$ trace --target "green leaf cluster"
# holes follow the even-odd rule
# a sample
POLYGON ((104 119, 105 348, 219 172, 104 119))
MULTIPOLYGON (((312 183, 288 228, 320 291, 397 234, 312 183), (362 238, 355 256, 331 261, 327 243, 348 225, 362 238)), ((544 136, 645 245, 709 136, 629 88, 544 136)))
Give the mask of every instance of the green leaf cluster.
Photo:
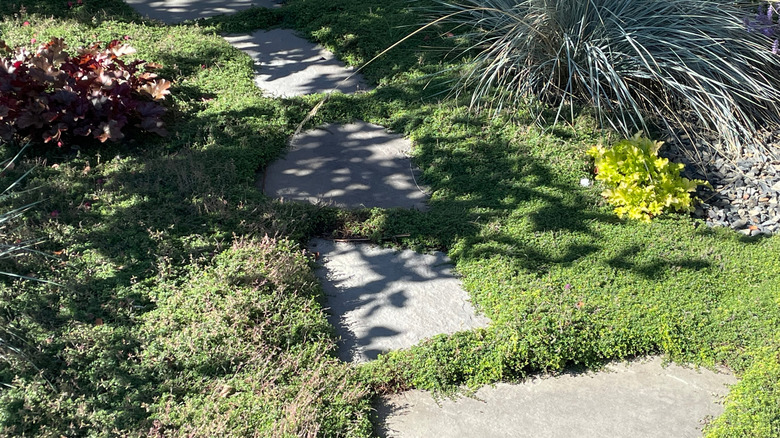
POLYGON ((615 209, 616 215, 648 222, 652 218, 668 211, 687 212, 692 211, 692 198, 690 194, 698 185, 707 184, 701 180, 690 180, 679 175, 684 166, 678 163, 672 163, 667 158, 658 157, 657 153, 663 142, 657 142, 644 137, 638 132, 633 137, 619 141, 610 148, 599 145, 593 147, 587 152, 594 157, 597 171, 596 179, 604 183, 607 188, 601 193, 615 209))

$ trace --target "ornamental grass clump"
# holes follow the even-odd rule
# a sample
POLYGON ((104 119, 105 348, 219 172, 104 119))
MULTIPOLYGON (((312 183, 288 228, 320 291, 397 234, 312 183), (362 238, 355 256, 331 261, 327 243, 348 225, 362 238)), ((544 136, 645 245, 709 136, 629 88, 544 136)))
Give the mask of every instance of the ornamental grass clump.
MULTIPOLYGON (((12 259, 25 254, 34 253, 42 254, 32 248, 39 243, 41 239, 22 240, 17 237, 17 229, 15 225, 27 211, 39 202, 29 203, 20 207, 6 207, 7 201, 17 195, 17 191, 23 179, 27 177, 34 169, 34 167, 16 178, 7 181, 9 171, 13 170, 16 162, 29 145, 22 148, 13 158, 0 162, 0 187, 5 187, 0 194, 0 262, 12 259)), ((29 277, 0 269, 0 275, 16 278, 30 279, 29 277)))
POLYGON ((462 89, 473 89, 472 106, 497 109, 538 101, 557 108, 556 122, 566 107, 592 106, 600 123, 628 138, 634 132, 656 126, 666 129, 673 138, 687 133, 696 142, 709 142, 723 155, 734 157, 747 151, 777 156, 780 152, 761 144, 756 133, 761 127, 780 124, 780 60, 771 50, 773 41, 763 32, 751 31, 745 19, 748 13, 726 0, 459 0, 455 2, 439 0, 447 17, 443 22, 453 23, 463 32, 461 40, 468 60, 461 81, 462 89))

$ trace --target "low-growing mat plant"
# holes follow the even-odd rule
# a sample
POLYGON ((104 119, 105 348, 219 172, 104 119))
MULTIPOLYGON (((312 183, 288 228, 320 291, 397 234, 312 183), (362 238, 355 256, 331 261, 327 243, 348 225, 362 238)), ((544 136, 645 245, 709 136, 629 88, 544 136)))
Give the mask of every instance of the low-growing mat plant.
POLYGON ((748 23, 748 13, 729 0, 466 0, 456 1, 440 0, 438 11, 460 33, 467 62, 464 67, 461 81, 463 89, 472 93, 472 105, 499 111, 505 107, 524 107, 537 102, 557 108, 556 121, 566 108, 593 107, 599 122, 626 137, 660 124, 673 139, 684 133, 698 142, 713 144, 718 152, 734 159, 745 151, 780 157, 780 152, 763 144, 756 133, 762 128, 780 123, 780 78, 777 74, 780 60, 771 50, 773 42, 765 32, 752 31, 757 25, 748 23))
POLYGON ((711 438, 732 437, 771 437, 780 436, 780 406, 777 401, 780 390, 780 352, 776 347, 762 348, 755 353, 758 359, 742 376, 742 382, 730 392, 725 401, 725 412, 711 423, 705 431, 707 436, 711 438))
MULTIPOLYGON (((414 158, 433 194, 428 212, 378 209, 350 211, 268 200, 255 189, 255 172, 281 155, 291 134, 322 96, 274 100, 254 87, 252 61, 213 32, 224 26, 243 29, 280 23, 324 44, 353 63, 371 59, 419 19, 418 7, 434 7, 434 1, 291 0, 273 14, 245 11, 233 17, 174 26, 145 22, 120 2, 83 3, 82 7, 101 9, 94 21, 54 0, 28 0, 24 14, 1 3, 0 37, 12 46, 63 37, 73 48, 118 39, 131 42, 139 58, 163 65, 157 72, 171 81, 165 137, 130 132, 119 142, 77 149, 31 148, 14 171, 22 173, 37 165, 24 182, 39 189, 8 200, 11 208, 37 202, 19 232, 46 238, 39 249, 62 258, 19 258, 19 271, 68 286, 0 278, 0 325, 20 354, 0 358, 0 435, 13 436, 296 436, 371 437, 371 400, 375 395, 415 387, 451 393, 462 384, 474 386, 572 367, 598 368, 606 361, 659 353, 674 361, 726 365, 742 378, 708 433, 714 436, 762 435, 777 430, 776 356, 780 318, 780 238, 747 238, 725 229, 711 229, 684 215, 670 213, 648 224, 617 219, 596 190, 577 183, 592 170, 586 149, 604 140, 595 120, 583 115, 571 125, 536 126, 529 108, 494 118, 468 111, 468 103, 446 96, 446 80, 430 80, 433 72, 460 69, 460 61, 418 46, 453 47, 446 28, 429 27, 363 70, 381 86, 368 94, 332 96, 307 126, 358 119, 387 126, 415 140, 414 158), (339 363, 312 268, 313 257, 301 245, 313 236, 369 236, 375 240, 403 234, 394 244, 449 252, 474 302, 493 322, 488 328, 435 337, 408 350, 393 352, 372 363, 356 366, 339 363)), ((14 156, 15 148, 0 147, 3 160, 14 156)))

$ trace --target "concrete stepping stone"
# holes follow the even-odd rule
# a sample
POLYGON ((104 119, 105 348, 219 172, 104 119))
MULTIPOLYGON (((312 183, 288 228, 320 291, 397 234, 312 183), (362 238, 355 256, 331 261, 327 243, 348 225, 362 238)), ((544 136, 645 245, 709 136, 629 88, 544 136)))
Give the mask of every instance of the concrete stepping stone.
POLYGON ((247 53, 255 63, 255 84, 274 97, 288 97, 327 92, 336 89, 346 94, 370 89, 360 74, 354 74, 354 68, 347 66, 324 48, 296 35, 294 31, 287 29, 275 29, 267 31, 262 30, 249 34, 227 36, 224 38, 235 47, 247 53))
POLYGON ((626 437, 663 438, 700 437, 705 420, 723 412, 721 400, 728 392, 728 385, 737 383, 734 376, 705 370, 698 371, 672 364, 664 368, 659 357, 631 362, 609 365, 607 371, 533 379, 521 384, 499 384, 494 387, 484 387, 477 391, 476 399, 468 398, 436 400, 427 392, 416 390, 382 398, 377 413, 381 428, 380 437, 468 437, 495 438, 503 437, 564 438, 622 438, 626 437))
POLYGON ((126 3, 132 7, 142 15, 171 24, 178 23, 185 20, 191 20, 223 14, 232 14, 244 9, 254 6, 269 8, 280 7, 284 1, 270 0, 156 0, 125 0, 126 3))
POLYGON ((263 191, 268 196, 290 200, 330 204, 341 207, 375 207, 388 208, 395 207, 425 209, 427 196, 419 186, 419 174, 412 166, 410 159, 407 155, 412 147, 411 142, 399 135, 388 133, 384 127, 363 122, 357 122, 344 125, 329 124, 300 134, 292 139, 290 149, 285 157, 271 164, 266 170, 263 177, 263 191))
POLYGON ((422 255, 410 250, 399 251, 366 244, 359 244, 316 239, 310 243, 310 250, 319 252, 322 266, 316 271, 322 282, 331 316, 330 321, 341 338, 338 343, 340 359, 351 362, 363 362, 375 359, 378 354, 397 349, 408 348, 431 336, 486 326, 490 320, 476 314, 458 280, 451 272, 451 264, 443 253, 422 255))

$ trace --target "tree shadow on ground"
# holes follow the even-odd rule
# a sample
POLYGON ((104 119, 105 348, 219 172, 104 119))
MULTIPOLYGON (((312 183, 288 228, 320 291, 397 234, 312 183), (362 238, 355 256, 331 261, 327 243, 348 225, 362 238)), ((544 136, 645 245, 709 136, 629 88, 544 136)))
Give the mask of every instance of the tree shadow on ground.
POLYGON ((139 18, 137 14, 128 4, 121 0, 82 1, 80 5, 75 1, 71 2, 54 0, 4 0, 0 5, 0 16, 11 17, 17 16, 23 19, 31 15, 36 14, 41 16, 75 20, 83 24, 90 25, 107 19, 125 21, 133 21, 139 18))
MULTIPOLYGON (((147 340, 138 337, 139 321, 155 306, 150 292, 160 280, 179 277, 189 265, 207 264, 235 235, 278 235, 287 233, 271 206, 252 186, 255 171, 281 152, 291 127, 273 126, 257 129, 269 117, 278 117, 279 106, 260 104, 176 121, 166 148, 158 148, 162 140, 144 141, 144 136, 128 135, 127 143, 137 144, 111 155, 106 150, 85 148, 76 155, 66 155, 55 159, 59 172, 48 167, 41 178, 42 189, 35 195, 44 199, 38 224, 48 229, 55 239, 42 250, 62 252, 68 264, 56 269, 53 279, 66 287, 29 283, 0 285, 9 293, 3 297, 3 323, 37 328, 52 335, 44 344, 30 332, 24 349, 42 377, 60 391, 85 396, 93 408, 115 411, 117 415, 108 420, 119 430, 151 421, 142 405, 154 402, 161 377, 138 367, 138 355, 147 340)), ((207 368, 228 370, 237 365, 215 356, 207 368)), ((15 405, 8 407, 11 417, 26 412, 15 405)), ((42 413, 36 417, 41 420, 57 413, 42 413)), ((39 374, 31 367, 30 376, 39 374)))
POLYGON ((141 15, 161 20, 169 24, 179 23, 188 20, 196 20, 217 15, 230 14, 255 7, 272 8, 279 7, 281 3, 274 0, 169 0, 156 1, 145 0, 127 0, 125 2, 135 8, 141 15))
POLYGON ((637 245, 632 245, 620 250, 618 254, 606 260, 607 265, 620 270, 632 271, 649 280, 659 280, 667 278, 671 272, 676 272, 682 270, 698 271, 710 268, 712 263, 703 259, 684 259, 679 257, 675 257, 668 259, 657 258, 650 261, 637 261, 633 260, 635 256, 641 252, 642 248, 637 245))
MULTIPOLYGON (((512 138, 491 132, 490 124, 476 115, 455 115, 443 117, 436 106, 425 102, 436 102, 436 90, 445 84, 417 82, 381 87, 370 95, 353 97, 334 95, 314 120, 346 120, 367 113, 387 118, 391 114, 382 104, 371 103, 373 98, 391 106, 400 104, 411 105, 412 109, 394 117, 388 125, 400 132, 415 132, 414 162, 423 172, 423 183, 431 188, 434 194, 430 210, 423 212, 393 209, 371 214, 376 236, 412 235, 407 244, 416 248, 433 248, 448 251, 457 244, 456 258, 483 259, 498 256, 510 258, 525 271, 545 274, 554 266, 569 267, 584 258, 606 250, 619 250, 605 265, 647 278, 660 275, 666 268, 694 270, 705 269, 711 265, 702 260, 669 259, 630 247, 632 243, 610 241, 604 230, 625 223, 612 213, 599 207, 599 197, 593 190, 580 187, 579 176, 562 173, 548 162, 549 156, 535 156, 528 141, 546 141, 557 145, 578 140, 571 129, 553 125, 523 141, 523 136, 512 138), (642 263, 633 260, 641 253, 642 263), (546 134, 543 140, 533 137, 546 134), (549 243, 539 247, 541 241, 549 243)), ((553 158, 571 160, 575 152, 570 147, 567 152, 553 158)))

